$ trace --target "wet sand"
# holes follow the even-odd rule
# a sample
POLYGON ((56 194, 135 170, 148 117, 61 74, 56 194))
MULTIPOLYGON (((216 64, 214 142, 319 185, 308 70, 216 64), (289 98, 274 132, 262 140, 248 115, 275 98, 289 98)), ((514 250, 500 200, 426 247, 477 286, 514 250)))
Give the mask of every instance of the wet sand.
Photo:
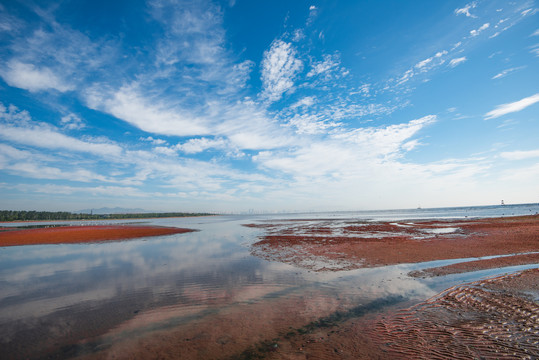
MULTIPOLYGON (((416 263, 436 260, 469 258, 500 255, 531 253, 539 250, 539 215, 522 217, 487 219, 463 221, 428 221, 389 223, 339 223, 333 220, 318 220, 276 223, 251 224, 247 226, 263 228, 266 232, 262 239, 252 246, 252 254, 269 260, 278 261, 317 271, 334 271, 408 263, 416 263)), ((490 266, 496 267, 510 265, 512 260, 517 264, 537 262, 537 256, 498 259, 490 261, 490 266)))
POLYGON ((539 269, 534 269, 453 287, 424 302, 403 310, 392 311, 350 320, 333 327, 318 329, 308 334, 296 335, 267 358, 272 359, 424 359, 533 359, 539 358, 539 280, 539 269))
POLYGON ((81 359, 145 359, 149 358, 170 359, 180 358, 227 359, 465 359, 480 358, 531 359, 539 357, 539 269, 532 269, 485 280, 454 286, 427 300, 411 306, 402 298, 387 298, 360 306, 332 301, 318 293, 302 293, 289 289, 289 295, 262 302, 243 301, 259 297, 266 291, 286 291, 286 289, 251 289, 248 296, 237 294, 240 303, 220 310, 207 306, 188 309, 163 308, 144 313, 110 331, 106 335, 80 346, 78 354, 88 351, 81 359), (193 322, 173 325, 175 319, 193 316, 193 322), (202 313, 212 315, 198 317, 202 313))
POLYGON ((44 244, 83 243, 130 239, 143 237, 158 236, 190 232, 195 230, 178 228, 149 226, 112 225, 106 226, 68 226, 44 228, 22 229, 0 228, 0 246, 14 246, 44 244))

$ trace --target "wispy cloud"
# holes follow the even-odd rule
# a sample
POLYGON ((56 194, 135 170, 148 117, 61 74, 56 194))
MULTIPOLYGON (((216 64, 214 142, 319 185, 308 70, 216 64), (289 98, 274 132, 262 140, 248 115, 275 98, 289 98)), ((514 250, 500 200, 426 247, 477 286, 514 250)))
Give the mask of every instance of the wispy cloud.
POLYGON ((465 57, 462 57, 453 59, 449 62, 449 66, 451 67, 455 67, 467 61, 467 58, 465 57))
POLYGON ((69 113, 61 118, 60 122, 62 125, 64 129, 73 130, 78 130, 82 129, 86 126, 83 121, 78 115, 71 113, 69 113))
POLYGON ((521 66, 519 67, 515 67, 507 69, 504 70, 497 74, 492 77, 493 80, 496 79, 502 78, 514 72, 525 68, 525 66, 521 66))
POLYGON ((298 178, 305 176, 334 177, 348 176, 356 173, 360 169, 366 171, 381 162, 400 158, 403 153, 413 148, 409 142, 414 135, 426 126, 436 121, 436 117, 431 115, 402 124, 377 128, 371 127, 351 130, 341 129, 332 134, 327 140, 310 142, 292 152, 263 152, 253 158, 264 167, 280 171, 298 178))
POLYGON ((0 74, 5 81, 11 86, 28 90, 32 92, 54 89, 63 92, 74 89, 72 85, 68 84, 56 74, 46 67, 38 68, 31 64, 24 63, 14 60, 10 60, 4 68, 0 69, 0 74))
POLYGON ((336 68, 340 65, 340 60, 338 55, 328 55, 324 55, 324 60, 319 62, 315 62, 312 66, 311 70, 307 73, 306 77, 311 77, 326 73, 330 70, 336 68))
POLYGON ((409 69, 402 75, 396 80, 398 86, 406 83, 410 80, 418 75, 426 73, 437 68, 446 62, 445 56, 449 53, 447 50, 442 50, 437 52, 432 56, 416 63, 413 67, 409 69))
POLYGON ((473 37, 477 36, 482 32, 490 27, 490 23, 485 23, 477 29, 475 29, 470 31, 470 35, 473 37))
POLYGON ((229 148, 231 146, 229 142, 222 138, 211 139, 209 138, 196 138, 188 140, 186 143, 176 145, 175 148, 176 149, 183 152, 187 154, 194 154, 202 152, 209 149, 219 149, 221 150, 229 148))
POLYGON ((52 11, 33 6, 33 16, 37 16, 41 20, 36 24, 25 23, 12 32, 12 36, 16 41, 10 43, 5 65, 0 68, 0 74, 9 85, 35 92, 53 89, 62 92, 74 90, 88 79, 95 79, 106 77, 107 70, 118 68, 114 61, 119 54, 117 44, 110 40, 92 39, 87 35, 57 22, 52 11))
POLYGON ((7 108, 0 103, 0 137, 4 140, 45 149, 63 149, 71 151, 82 152, 108 157, 120 155, 122 151, 121 147, 110 142, 104 142, 86 141, 65 135, 51 125, 32 121, 27 113, 21 112, 14 106, 7 108))
POLYGON ((503 158, 509 160, 521 160, 533 158, 539 158, 539 150, 531 150, 527 151, 517 151, 503 152, 499 155, 503 158))
POLYGON ((262 81, 264 88, 263 96, 271 102, 279 100, 285 92, 290 91, 293 87, 296 76, 303 68, 303 62, 296 58, 296 51, 291 44, 280 40, 276 40, 272 44, 269 50, 264 53, 264 58, 262 62, 262 81))
POLYGON ((514 102, 505 104, 499 105, 493 110, 485 114, 485 119, 491 119, 495 118, 511 113, 517 112, 522 110, 538 102, 539 102, 539 93, 534 95, 533 95, 514 102))
POLYGON ((340 123, 333 121, 327 119, 320 115, 310 114, 297 114, 288 120, 288 125, 295 127, 297 134, 311 134, 309 135, 317 134, 326 133, 328 129, 335 128, 341 125, 340 123))
POLYGON ((470 10, 476 7, 477 5, 477 4, 474 0, 474 2, 468 4, 462 8, 455 9, 455 14, 458 15, 464 15, 467 17, 475 18, 478 17, 470 13, 470 10))
POLYGON ((129 86, 124 86, 116 91, 108 93, 102 88, 91 88, 87 90, 85 94, 87 103, 90 108, 106 112, 139 128, 150 133, 159 134, 183 136, 194 135, 204 135, 210 133, 204 119, 196 117, 188 112, 189 110, 178 108, 174 108, 173 104, 161 103, 160 98, 152 99, 152 95, 148 96, 141 95, 137 84, 129 86))

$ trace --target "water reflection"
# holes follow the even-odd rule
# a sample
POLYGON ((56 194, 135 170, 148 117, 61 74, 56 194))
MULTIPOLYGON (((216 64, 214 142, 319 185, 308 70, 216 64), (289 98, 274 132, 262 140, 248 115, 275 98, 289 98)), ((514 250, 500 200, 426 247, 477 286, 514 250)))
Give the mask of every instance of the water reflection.
MULTIPOLYGON (((433 296, 438 290, 433 282, 407 277, 407 273, 421 265, 401 265, 349 271, 316 273, 280 263, 267 261, 250 256, 249 247, 261 234, 260 230, 240 226, 253 221, 242 217, 224 217, 145 220, 149 224, 194 228, 197 232, 116 242, 73 245, 42 245, 0 248, 0 345, 6 358, 22 358, 52 355, 60 357, 88 356, 109 350, 109 355, 120 354, 131 346, 133 337, 146 339, 148 346, 167 346, 153 335, 158 332, 171 343, 189 340, 190 345, 210 348, 208 341, 218 350, 230 345, 232 351, 277 334, 292 326, 298 327, 339 310, 353 309, 380 299, 399 297, 404 300, 420 300, 433 296)), ((447 282, 460 280, 455 276, 447 282)))

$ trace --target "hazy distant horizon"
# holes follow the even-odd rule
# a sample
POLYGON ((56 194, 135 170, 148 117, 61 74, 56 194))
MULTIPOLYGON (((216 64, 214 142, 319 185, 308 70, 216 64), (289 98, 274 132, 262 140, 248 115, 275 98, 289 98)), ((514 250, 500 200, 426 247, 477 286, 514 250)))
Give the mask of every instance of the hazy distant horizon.
MULTIPOLYGON (((207 214, 218 215, 267 215, 290 214, 314 214, 337 213, 358 213, 381 212, 396 212, 401 211, 405 212, 422 211, 461 209, 475 209, 498 208, 512 209, 518 207, 538 207, 539 203, 529 203, 507 204, 490 204, 461 206, 422 208, 424 207, 373 209, 359 209, 337 210, 284 210, 286 209, 277 210, 249 209, 236 211, 208 211, 207 214)), ((96 215, 119 214, 134 214, 174 212, 181 213, 199 213, 196 211, 168 211, 156 209, 152 210, 137 208, 122 208, 116 207, 112 208, 106 207, 99 208, 72 210, 68 210, 64 209, 60 210, 32 209, 0 209, 0 211, 40 211, 49 212, 64 211, 76 214, 92 214, 96 215)), ((521 214, 524 215, 529 213, 527 212, 521 214)))
POLYGON ((7 210, 71 211, 107 207, 132 208, 168 212, 267 212, 352 211, 473 206, 539 202, 539 85, 539 7, 536 0, 423 2, 293 1, 254 2, 245 0, 200 1, 138 0, 127 2, 89 1, 51 1, 41 5, 18 0, 0 3, 0 131, 0 205, 7 210))

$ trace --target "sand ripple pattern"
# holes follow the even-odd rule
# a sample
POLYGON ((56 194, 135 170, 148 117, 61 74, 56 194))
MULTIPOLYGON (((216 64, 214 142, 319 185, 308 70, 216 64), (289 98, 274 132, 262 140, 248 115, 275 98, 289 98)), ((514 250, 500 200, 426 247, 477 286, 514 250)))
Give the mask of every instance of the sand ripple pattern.
POLYGON ((537 299, 539 269, 528 271, 450 288, 434 298, 408 309, 382 319, 377 325, 371 336, 390 358, 425 359, 539 359, 539 306, 537 299), (509 281, 515 282, 524 276, 531 282, 531 296, 528 288, 527 294, 510 291, 501 285, 509 281))

